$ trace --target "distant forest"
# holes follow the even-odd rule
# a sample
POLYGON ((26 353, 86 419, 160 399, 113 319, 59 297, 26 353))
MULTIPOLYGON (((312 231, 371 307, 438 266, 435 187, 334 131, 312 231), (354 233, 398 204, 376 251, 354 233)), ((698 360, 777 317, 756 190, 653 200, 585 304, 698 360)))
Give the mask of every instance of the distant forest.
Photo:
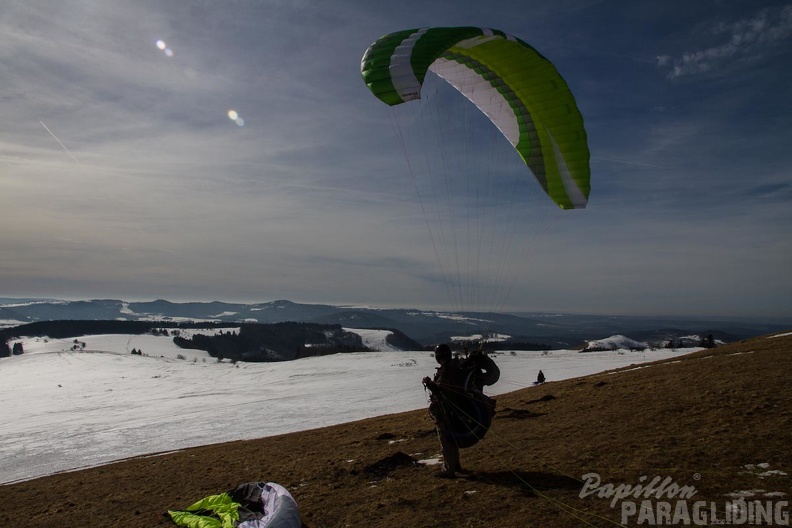
POLYGON ((518 340, 509 340, 507 341, 486 341, 480 345, 481 349, 487 351, 519 350, 532 351, 539 351, 552 350, 553 346, 548 344, 522 341, 518 340))
POLYGON ((211 336, 196 335, 191 338, 175 337, 173 342, 182 348, 202 350, 217 358, 252 362, 293 360, 313 356, 347 352, 370 351, 363 344, 362 339, 358 334, 344 331, 341 325, 330 325, 286 322, 270 324, 242 324, 238 333, 230 331, 211 336))

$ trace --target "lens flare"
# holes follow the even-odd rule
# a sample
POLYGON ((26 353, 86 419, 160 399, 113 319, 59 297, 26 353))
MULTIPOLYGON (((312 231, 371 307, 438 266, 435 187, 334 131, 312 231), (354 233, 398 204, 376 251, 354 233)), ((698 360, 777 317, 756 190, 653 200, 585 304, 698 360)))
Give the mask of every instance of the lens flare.
POLYGON ((232 109, 228 111, 227 115, 230 120, 235 122, 238 126, 243 127, 245 123, 243 119, 239 116, 238 112, 232 109))
POLYGON ((167 46, 166 42, 160 39, 156 41, 156 47, 160 50, 168 57, 172 57, 173 53, 172 49, 167 46))

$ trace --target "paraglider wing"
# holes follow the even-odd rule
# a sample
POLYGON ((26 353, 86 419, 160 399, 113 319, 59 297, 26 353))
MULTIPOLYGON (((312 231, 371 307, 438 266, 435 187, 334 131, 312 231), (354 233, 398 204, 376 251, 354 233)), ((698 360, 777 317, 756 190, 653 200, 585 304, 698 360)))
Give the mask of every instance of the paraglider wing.
POLYGON ((191 528, 299 528, 303 526, 297 503, 286 488, 273 482, 250 482, 238 486, 231 491, 206 497, 182 510, 169 510, 168 514, 176 525, 191 528))
POLYGON ((515 148, 549 197, 562 209, 585 208, 590 190, 589 150, 582 116, 566 83, 551 62, 525 42, 500 31, 473 27, 411 29, 385 35, 370 46, 361 60, 361 75, 372 93, 385 103, 392 106, 420 98, 420 91, 429 70, 453 86, 485 114, 515 148))

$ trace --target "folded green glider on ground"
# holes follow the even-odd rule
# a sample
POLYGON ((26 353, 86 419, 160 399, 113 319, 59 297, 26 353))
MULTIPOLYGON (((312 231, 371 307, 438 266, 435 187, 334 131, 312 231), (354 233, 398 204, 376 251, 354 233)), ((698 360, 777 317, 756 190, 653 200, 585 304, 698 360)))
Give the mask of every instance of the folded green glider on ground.
POLYGON ((187 528, 301 528, 302 524, 297 504, 289 492, 280 485, 270 482, 251 482, 239 486, 233 490, 204 498, 182 510, 169 510, 168 514, 176 525, 187 528))
POLYGON ((562 209, 585 208, 590 190, 589 150, 582 116, 569 88, 552 63, 524 41, 497 30, 472 27, 438 27, 400 31, 383 36, 369 47, 361 60, 361 73, 366 84, 376 97, 391 106, 418 99, 428 70, 433 72, 453 86, 485 114, 515 148, 551 199, 562 209))

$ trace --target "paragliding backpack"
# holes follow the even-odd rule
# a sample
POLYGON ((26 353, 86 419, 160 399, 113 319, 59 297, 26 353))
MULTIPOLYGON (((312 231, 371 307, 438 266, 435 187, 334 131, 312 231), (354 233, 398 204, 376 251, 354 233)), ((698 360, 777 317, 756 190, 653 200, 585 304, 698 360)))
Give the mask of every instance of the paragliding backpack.
POLYGON ((480 373, 480 364, 472 356, 463 359, 455 358, 438 370, 437 385, 432 389, 430 413, 442 426, 447 437, 456 445, 461 448, 471 447, 484 437, 490 426, 495 410, 496 401, 482 393, 477 377, 480 373))

